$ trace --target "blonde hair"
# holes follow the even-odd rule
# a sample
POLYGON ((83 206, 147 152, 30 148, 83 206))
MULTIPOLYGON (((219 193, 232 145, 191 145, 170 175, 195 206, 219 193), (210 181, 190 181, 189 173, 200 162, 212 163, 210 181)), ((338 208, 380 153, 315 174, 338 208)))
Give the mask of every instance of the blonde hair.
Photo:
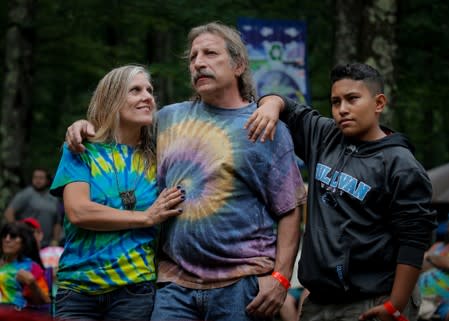
MULTIPOLYGON (((96 131, 95 136, 89 140, 93 142, 106 143, 110 143, 117 142, 120 115, 119 112, 125 101, 130 84, 136 75, 142 73, 151 83, 151 78, 149 73, 143 66, 137 65, 126 65, 114 69, 107 73, 99 82, 92 96, 87 112, 87 120, 92 123, 96 131)), ((140 141, 137 149, 149 160, 155 160, 155 150, 154 127, 152 124, 148 126, 143 126, 141 130, 140 141)), ((153 114, 153 123, 155 118, 153 114)))
MULTIPOLYGON (((185 58, 189 59, 193 41, 202 34, 207 33, 213 34, 222 37, 226 44, 226 48, 230 56, 233 66, 244 66, 244 71, 238 78, 238 87, 240 95, 243 99, 251 102, 255 100, 256 94, 255 88, 250 69, 249 68, 249 59, 247 50, 239 32, 235 29, 219 22, 212 22, 207 24, 195 27, 189 32, 188 36, 187 49, 185 52, 185 58)), ((201 98, 197 93, 193 99, 200 100, 201 98)))

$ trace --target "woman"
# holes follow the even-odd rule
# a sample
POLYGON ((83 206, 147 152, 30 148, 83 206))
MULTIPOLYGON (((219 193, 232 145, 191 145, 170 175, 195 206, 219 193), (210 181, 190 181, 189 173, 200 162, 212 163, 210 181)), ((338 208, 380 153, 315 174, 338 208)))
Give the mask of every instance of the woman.
POLYGON ((21 310, 32 304, 47 304, 51 302, 48 293, 48 286, 44 278, 44 270, 41 261, 36 241, 31 230, 24 223, 18 222, 6 223, 0 231, 1 242, 0 259, 0 302, 3 308, 7 306, 13 307, 17 310, 21 310))
POLYGON ((87 117, 98 129, 95 136, 86 144, 86 152, 82 154, 72 154, 65 145, 60 163, 51 188, 53 194, 63 196, 66 215, 64 222, 66 241, 64 251, 59 262, 58 275, 58 291, 56 297, 56 316, 65 320, 78 319, 103 320, 149 320, 152 309, 156 276, 154 257, 156 247, 157 225, 168 218, 182 213, 182 208, 178 207, 184 198, 183 191, 179 186, 163 190, 157 198, 155 152, 151 128, 156 108, 149 73, 142 66, 128 65, 111 70, 98 84, 88 108, 87 117))

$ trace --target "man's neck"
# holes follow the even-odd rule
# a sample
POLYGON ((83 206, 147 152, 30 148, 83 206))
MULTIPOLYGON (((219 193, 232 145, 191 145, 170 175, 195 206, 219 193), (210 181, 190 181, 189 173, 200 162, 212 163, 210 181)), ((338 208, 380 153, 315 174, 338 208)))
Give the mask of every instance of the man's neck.
POLYGON ((241 97, 240 94, 228 95, 223 95, 209 95, 206 97, 201 97, 202 101, 207 104, 210 105, 221 108, 228 109, 237 109, 242 108, 248 105, 249 101, 246 100, 241 97))

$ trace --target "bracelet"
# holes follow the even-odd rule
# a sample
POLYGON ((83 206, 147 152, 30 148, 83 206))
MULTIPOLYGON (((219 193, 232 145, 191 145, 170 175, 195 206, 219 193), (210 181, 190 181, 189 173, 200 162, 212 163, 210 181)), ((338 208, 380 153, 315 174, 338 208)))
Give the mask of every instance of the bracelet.
POLYGON ((384 303, 383 305, 387 312, 397 320, 400 321, 408 321, 408 319, 404 316, 403 316, 399 310, 395 308, 390 300, 389 300, 385 302, 384 303))
POLYGON ((289 289, 291 285, 290 286, 290 281, 284 276, 280 273, 276 271, 273 271, 271 275, 277 280, 278 280, 283 287, 288 290, 289 289))

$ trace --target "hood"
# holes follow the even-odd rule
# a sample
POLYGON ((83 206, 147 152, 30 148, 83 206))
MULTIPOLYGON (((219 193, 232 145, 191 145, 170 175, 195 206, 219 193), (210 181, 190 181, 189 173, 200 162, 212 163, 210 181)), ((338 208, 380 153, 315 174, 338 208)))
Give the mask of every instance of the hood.
POLYGON ((387 135, 381 139, 374 141, 362 141, 354 139, 350 137, 343 136, 343 142, 344 147, 339 155, 336 163, 331 172, 331 177, 334 177, 334 174, 343 172, 348 161, 355 155, 368 155, 373 154, 390 147, 402 147, 414 152, 414 147, 404 134, 397 133, 386 127, 382 126, 380 127, 387 135))
POLYGON ((361 141, 353 139, 349 137, 345 137, 344 141, 346 145, 353 145, 357 150, 357 154, 369 154, 387 148, 387 147, 400 146, 410 150, 413 154, 415 149, 414 147, 405 135, 397 133, 390 129, 384 126, 381 126, 381 129, 388 135, 381 139, 374 141, 361 141))

